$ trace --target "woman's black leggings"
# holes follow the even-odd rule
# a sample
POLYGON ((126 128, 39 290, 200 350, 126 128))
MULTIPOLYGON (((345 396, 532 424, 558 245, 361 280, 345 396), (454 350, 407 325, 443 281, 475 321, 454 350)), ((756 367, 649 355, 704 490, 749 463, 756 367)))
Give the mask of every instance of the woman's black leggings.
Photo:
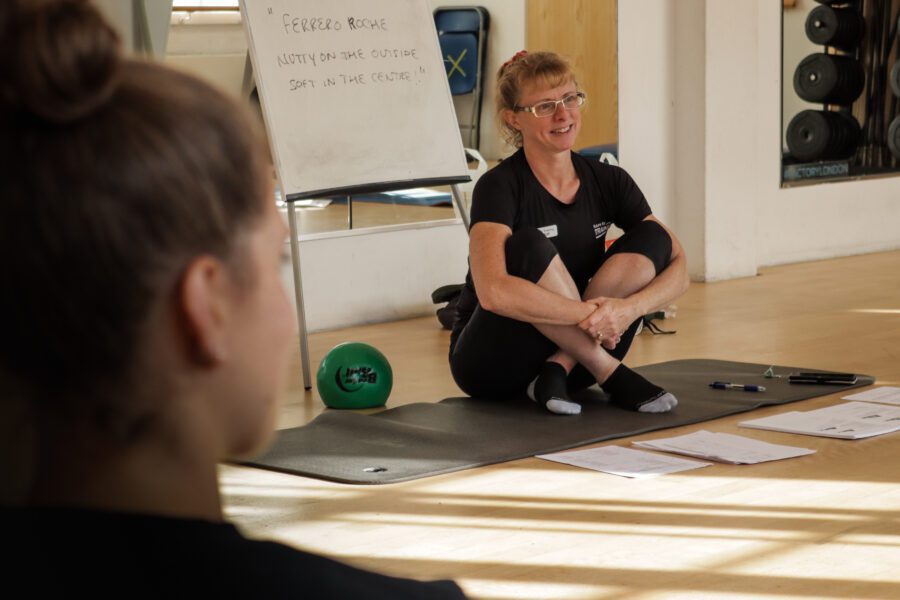
MULTIPOLYGON (((458 386, 470 396, 491 397, 521 395, 548 357, 558 350, 553 341, 543 336, 532 324, 506 317, 488 311, 478 305, 464 328, 454 332, 451 342, 450 357, 451 372, 458 386)), ((537 229, 530 228, 517 231, 507 240, 505 248, 507 272, 535 283, 540 279, 557 253, 552 243, 537 229)), ((645 256, 653 263, 657 276, 668 264, 671 257, 672 242, 667 232, 656 221, 641 221, 611 245, 604 257, 604 261, 619 253, 635 253, 645 256)), ((635 335, 641 319, 637 319, 623 334, 615 349, 607 352, 618 360, 624 358, 635 335)), ((579 365, 569 375, 569 391, 583 389, 596 382, 586 369, 579 365)))

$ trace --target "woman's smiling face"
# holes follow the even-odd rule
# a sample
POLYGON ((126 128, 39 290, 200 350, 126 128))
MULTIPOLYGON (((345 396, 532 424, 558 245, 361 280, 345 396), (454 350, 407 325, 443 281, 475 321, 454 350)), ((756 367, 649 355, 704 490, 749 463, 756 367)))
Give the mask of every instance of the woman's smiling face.
MULTIPOLYGON (((550 116, 538 117, 527 111, 506 111, 507 123, 522 133, 523 145, 529 151, 536 150, 551 153, 557 153, 571 150, 580 129, 581 119, 581 108, 566 109, 561 103, 557 103, 554 111, 550 116)), ((516 106, 520 107, 530 107, 545 101, 557 101, 578 91, 574 79, 555 87, 549 88, 536 82, 523 85, 522 94, 516 106)))

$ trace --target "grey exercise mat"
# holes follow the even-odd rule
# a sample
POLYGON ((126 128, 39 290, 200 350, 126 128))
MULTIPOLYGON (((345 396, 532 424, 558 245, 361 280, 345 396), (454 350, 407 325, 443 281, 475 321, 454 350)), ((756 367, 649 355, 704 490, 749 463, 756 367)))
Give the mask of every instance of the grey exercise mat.
POLYGON ((774 371, 786 377, 767 380, 762 376, 768 365, 697 359, 673 361, 637 368, 642 375, 676 395, 680 404, 668 414, 649 414, 627 411, 608 404, 602 393, 595 388, 578 395, 584 409, 579 416, 555 416, 525 398, 504 401, 467 398, 449 398, 436 403, 418 403, 400 406, 369 415, 348 411, 327 410, 306 426, 279 431, 275 442, 267 453, 244 464, 343 483, 366 484, 393 483, 562 450, 606 440, 705 421, 766 406, 788 403, 874 383, 874 378, 860 375, 856 385, 844 387, 788 384, 787 373, 817 370, 775 366, 774 371), (711 389, 709 382, 724 381, 765 385, 766 392, 711 389))

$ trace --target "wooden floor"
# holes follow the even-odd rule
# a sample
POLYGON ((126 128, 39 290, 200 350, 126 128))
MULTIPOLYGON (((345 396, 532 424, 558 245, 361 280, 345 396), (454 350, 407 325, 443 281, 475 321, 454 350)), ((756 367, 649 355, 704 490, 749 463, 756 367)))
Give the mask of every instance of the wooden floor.
MULTIPOLYGON (((416 578, 454 578, 475 598, 605 598, 609 599, 682 598, 900 598, 900 433, 853 442, 737 429, 738 416, 667 431, 666 435, 705 429, 817 449, 816 455, 752 466, 720 465, 644 481, 625 479, 532 458, 400 484, 368 487, 350 486, 232 466, 222 466, 223 491, 229 517, 251 536, 275 539, 371 569, 416 578)), ((662 324, 679 332, 673 336, 640 335, 626 361, 633 366, 673 359, 699 357, 833 369, 876 375, 879 384, 900 385, 900 251, 765 269, 758 277, 711 284, 695 284, 678 303, 677 317, 662 324)), ((447 335, 432 317, 320 334, 310 338, 314 369, 323 353, 339 341, 356 340, 374 344, 389 356, 395 371, 395 387, 389 405, 436 400, 458 394, 446 364, 447 335)), ((302 391, 298 358, 295 380, 285 399, 281 427, 303 424, 323 410, 315 394, 302 391)), ((758 416, 839 403, 838 395, 757 411, 758 416)), ((609 443, 624 446, 633 440, 663 437, 659 432, 609 443)))

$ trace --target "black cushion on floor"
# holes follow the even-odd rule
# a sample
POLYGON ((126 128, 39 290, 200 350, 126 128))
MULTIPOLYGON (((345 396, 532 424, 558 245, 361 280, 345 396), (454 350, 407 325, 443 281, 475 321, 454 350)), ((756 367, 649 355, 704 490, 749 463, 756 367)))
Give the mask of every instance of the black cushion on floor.
POLYGON ((786 376, 780 379, 763 378, 767 365, 690 358, 636 368, 644 376, 677 396, 680 405, 667 414, 650 414, 626 411, 608 404, 599 389, 588 390, 578 398, 584 407, 580 416, 555 416, 525 398, 505 401, 452 397, 436 403, 408 404, 369 415, 348 411, 328 410, 303 427, 279 431, 272 447, 263 455, 244 464, 344 483, 365 484, 393 483, 567 449, 601 441, 700 422, 771 405, 777 405, 825 395, 874 383, 874 378, 861 375, 856 385, 844 387, 788 384, 787 373, 818 369, 775 366, 775 373, 786 376), (766 386, 764 393, 711 389, 708 384, 716 380, 766 386))

